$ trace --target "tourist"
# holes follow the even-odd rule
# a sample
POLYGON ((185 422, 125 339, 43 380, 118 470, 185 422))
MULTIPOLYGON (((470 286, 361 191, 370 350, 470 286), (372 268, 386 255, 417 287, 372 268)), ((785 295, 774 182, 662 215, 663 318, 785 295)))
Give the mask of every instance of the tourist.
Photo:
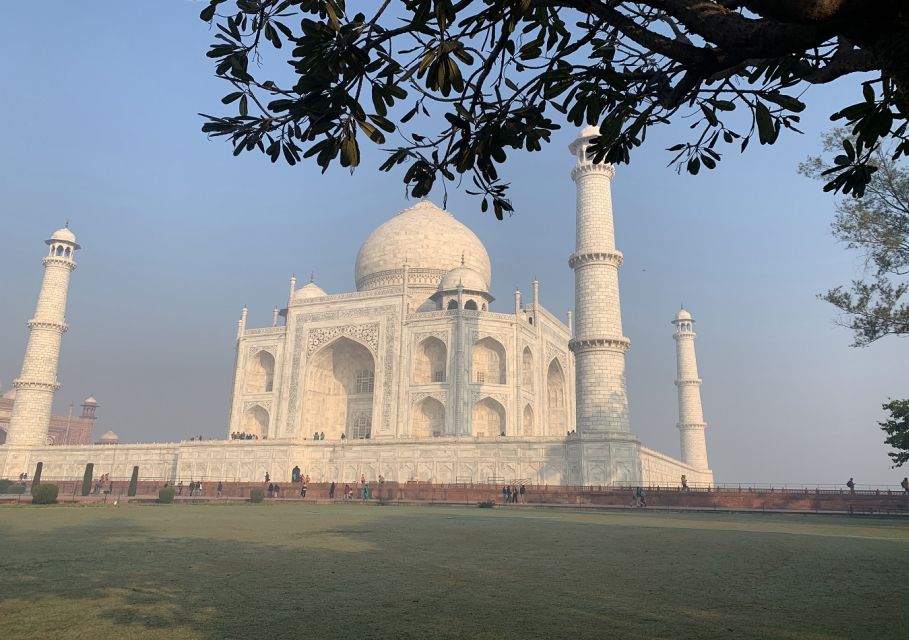
POLYGON ((305 499, 308 488, 308 486, 304 481, 301 486, 300 495, 303 499, 304 497, 305 499))
POLYGON ((329 488, 329 498, 333 500, 335 495, 336 484, 335 481, 332 481, 329 488))
POLYGON ((344 487, 344 500, 346 501, 350 500, 350 496, 351 490, 350 486, 347 482, 344 487))
POLYGON ((274 496, 272 497, 276 498, 280 497, 280 488, 279 486, 276 482, 274 485, 274 496))
POLYGON ((510 490, 508 486, 504 486, 502 491, 503 497, 503 504, 507 504, 509 502, 510 496, 510 490))
POLYGON ((368 483, 363 484, 363 500, 364 502, 368 500, 369 498, 370 491, 368 483))
POLYGON ((340 437, 341 441, 342 440, 346 439, 346 434, 344 433, 342 433, 340 437))
POLYGON ((270 481, 270 476, 268 472, 266 472, 264 477, 264 481, 265 483, 269 483, 270 481))
POLYGON ((273 497, 274 491, 274 484, 269 484, 267 491, 268 495, 269 498, 273 497))
POLYGON ((847 482, 846 485, 849 489, 851 494, 855 494, 855 485, 854 480, 851 476, 850 478, 847 482))
POLYGON ((687 478, 685 474, 681 474, 681 491, 685 492, 689 491, 688 483, 687 482, 687 478))
POLYGON ((180 480, 177 485, 177 494, 178 496, 182 496, 183 491, 184 487, 183 482, 184 481, 180 480))
POLYGON ((95 484, 93 493, 96 495, 100 494, 102 486, 102 481, 99 479, 95 484))
POLYGON ((221 499, 223 489, 223 485, 222 481, 219 480, 217 487, 217 497, 221 499))
POLYGON ((515 484, 513 485, 512 486, 512 502, 514 503, 518 503, 518 488, 516 484, 515 484))
POLYGON ((903 481, 902 479, 901 485, 905 493, 909 493, 909 477, 904 477, 903 481))
POLYGON ((366 483, 365 474, 363 473, 361 473, 360 480, 361 485, 365 485, 366 483))
POLYGON ((526 491, 524 483, 522 483, 520 487, 520 499, 521 503, 525 503, 526 505, 526 499, 525 497, 526 491))
POLYGON ((320 432, 320 440, 324 440, 325 438, 325 434, 324 432, 320 432))

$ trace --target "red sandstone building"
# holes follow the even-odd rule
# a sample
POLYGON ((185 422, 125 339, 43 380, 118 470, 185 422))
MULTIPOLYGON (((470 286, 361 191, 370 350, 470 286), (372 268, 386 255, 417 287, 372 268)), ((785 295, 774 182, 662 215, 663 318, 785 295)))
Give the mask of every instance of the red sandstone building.
MULTIPOLYGON (((72 405, 70 409, 70 416, 51 415, 47 443, 51 445, 82 445, 91 443, 93 425, 96 418, 95 412, 99 405, 94 397, 89 397, 81 405, 82 410, 81 415, 74 415, 72 405)), ((0 445, 5 444, 15 397, 15 390, 10 390, 0 396, 0 445)))

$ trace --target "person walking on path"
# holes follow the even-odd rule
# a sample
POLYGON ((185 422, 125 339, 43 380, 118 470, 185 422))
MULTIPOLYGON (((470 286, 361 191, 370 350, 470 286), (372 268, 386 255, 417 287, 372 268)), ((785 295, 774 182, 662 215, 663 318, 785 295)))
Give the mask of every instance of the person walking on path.
POLYGON ((329 498, 333 500, 335 495, 336 483, 332 481, 329 488, 329 498))
POLYGON ((526 489, 524 484, 522 483, 520 487, 520 502, 526 504, 526 489))
POLYGON ((901 483, 901 485, 905 493, 909 494, 909 477, 904 477, 904 478, 901 483))
POLYGON ((368 483, 363 484, 363 500, 364 502, 368 500, 369 498, 370 491, 368 483))
POLYGON ((851 478, 847 481, 846 485, 849 489, 851 494, 855 494, 855 485, 853 477, 849 477, 851 478))
POLYGON ((305 498, 308 489, 308 485, 304 481, 302 485, 301 486, 300 494, 301 498, 305 498))
POLYGON ((503 504, 507 504, 510 503, 510 488, 507 484, 503 488, 503 504))
POLYGON ((217 497, 217 498, 221 498, 223 489, 223 485, 222 481, 219 480, 216 491, 217 497))
POLYGON ((181 479, 178 483, 177 488, 178 489, 177 494, 178 496, 182 496, 183 491, 184 487, 183 482, 181 479))

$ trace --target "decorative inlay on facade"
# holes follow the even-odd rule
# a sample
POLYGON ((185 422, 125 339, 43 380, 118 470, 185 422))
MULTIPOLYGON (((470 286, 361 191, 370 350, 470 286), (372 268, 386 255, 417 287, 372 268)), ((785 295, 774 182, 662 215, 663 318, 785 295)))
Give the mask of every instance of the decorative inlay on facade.
POLYGON ((550 363, 554 359, 558 359, 563 371, 568 371, 568 358, 566 353, 551 342, 547 342, 546 347, 546 364, 550 363))
POLYGON ((276 353, 277 345, 251 345, 248 350, 248 356, 251 357, 261 351, 265 351, 275 357, 276 353))
POLYGON ((245 336, 274 335, 279 335, 285 333, 287 327, 266 327, 268 328, 249 329, 244 331, 245 336))
POLYGON ((54 256, 48 256, 43 259, 43 264, 46 266, 63 266, 73 270, 76 268, 76 263, 72 260, 67 258, 54 256))
POLYGON ((698 378, 694 379, 690 379, 680 380, 675 381, 676 386, 691 385, 700 385, 702 382, 702 380, 698 378))
MULTIPOLYGON (((293 316, 296 328, 293 338, 293 348, 291 378, 288 390, 288 405, 285 430, 287 434, 294 434, 294 428, 299 412, 298 404, 300 381, 303 372, 304 344, 307 344, 306 357, 311 354, 310 347, 311 341, 303 338, 310 329, 310 323, 368 317, 385 317, 386 325, 383 339, 386 344, 383 377, 383 404, 384 408, 383 423, 384 430, 391 429, 391 397, 393 382, 393 367, 396 340, 395 335, 395 311, 399 308, 395 305, 384 305, 373 307, 367 307, 310 313, 298 313, 293 316)), ((378 322, 359 325, 346 325, 352 327, 376 326, 375 337, 371 347, 375 356, 378 351, 378 322)), ((376 361, 377 373, 380 362, 376 361)))
POLYGON ((323 345, 341 336, 352 337, 369 347, 375 355, 378 349, 379 323, 369 323, 367 324, 355 324, 317 328, 310 331, 307 338, 306 356, 310 356, 323 345))
POLYGON ((262 399, 260 400, 248 400, 243 403, 243 410, 244 412, 255 406, 260 406, 270 412, 272 404, 272 400, 268 399, 262 399))
POLYGON ((471 392, 471 404, 475 404, 486 398, 490 398, 496 401, 504 407, 508 406, 509 394, 490 392, 483 389, 473 389, 471 392))
POLYGON ((446 348, 448 347, 449 331, 445 330, 446 331, 434 331, 414 333, 412 344, 417 345, 427 338, 432 337, 439 339, 445 344, 446 348))
POLYGON ((439 391, 416 392, 411 394, 411 406, 415 405, 427 398, 432 398, 439 401, 444 405, 447 406, 448 392, 444 390, 437 390, 439 391))

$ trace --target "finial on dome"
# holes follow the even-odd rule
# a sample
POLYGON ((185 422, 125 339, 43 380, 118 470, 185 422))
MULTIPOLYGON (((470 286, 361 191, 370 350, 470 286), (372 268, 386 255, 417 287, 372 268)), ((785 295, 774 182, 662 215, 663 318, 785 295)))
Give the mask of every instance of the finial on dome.
POLYGON ((64 228, 69 228, 69 220, 68 218, 65 222, 64 228))
POLYGON ((310 280, 309 282, 312 283, 314 283, 314 271, 311 271, 310 280))

